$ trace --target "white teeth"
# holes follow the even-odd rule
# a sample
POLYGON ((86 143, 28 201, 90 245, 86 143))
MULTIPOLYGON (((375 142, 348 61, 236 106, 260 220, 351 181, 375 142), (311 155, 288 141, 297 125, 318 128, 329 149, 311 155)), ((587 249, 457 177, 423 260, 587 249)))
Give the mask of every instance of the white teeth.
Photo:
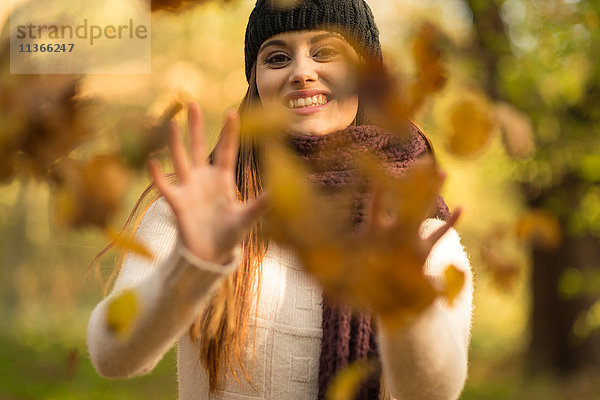
POLYGON ((318 94, 320 95, 315 95, 311 97, 292 99, 289 100, 289 108, 299 108, 311 106, 316 105, 320 105, 324 104, 328 101, 325 96, 318 94))

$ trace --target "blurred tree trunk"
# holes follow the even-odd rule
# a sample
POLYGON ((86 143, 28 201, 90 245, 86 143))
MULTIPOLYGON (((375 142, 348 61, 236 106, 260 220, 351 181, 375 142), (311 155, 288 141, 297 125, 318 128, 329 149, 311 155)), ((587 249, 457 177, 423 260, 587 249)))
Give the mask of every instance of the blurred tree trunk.
MULTIPOLYGON (((564 234, 562 242, 556 250, 545 250, 537 247, 532 250, 532 272, 531 276, 532 306, 530 321, 531 337, 529 352, 531 365, 535 370, 548 369, 564 375, 589 365, 600 365, 600 335, 592 335, 585 337, 577 337, 572 329, 576 319, 584 314, 596 300, 593 296, 580 294, 572 298, 561 295, 559 288, 560 279, 567 268, 576 268, 582 271, 583 275, 600 265, 600 244, 597 237, 587 234, 569 234, 564 220, 560 223, 564 234)), ((581 183, 575 178, 570 176, 564 180, 562 185, 556 186, 549 191, 528 199, 530 207, 539 207, 549 198, 558 194, 564 195, 570 193, 574 209, 581 199, 577 197, 581 183)))
MULTIPOLYGON (((558 288, 560 278, 567 268, 572 267, 582 269, 597 268, 600 264, 600 242, 597 237, 586 234, 577 235, 569 233, 566 224, 570 214, 577 208, 581 195, 590 184, 582 181, 575 175, 569 174, 563 181, 543 191, 530 191, 528 187, 522 186, 530 207, 543 207, 552 198, 560 197, 570 204, 570 208, 562 210, 561 227, 564 234, 563 240, 559 248, 553 251, 538 249, 532 250, 532 307, 530 319, 531 326, 531 340, 529 350, 529 359, 533 368, 553 371, 563 374, 576 370, 590 364, 600 365, 600 335, 591 335, 580 340, 573 337, 572 328, 577 317, 588 309, 594 299, 581 296, 574 299, 566 299, 560 296, 558 288)), ((502 95, 500 80, 497 73, 500 60, 504 57, 512 57, 512 53, 506 27, 500 15, 498 0, 464 0, 472 12, 475 38, 471 56, 479 62, 482 68, 482 86, 493 100, 500 100, 515 103, 502 95)), ((558 118, 573 118, 573 110, 563 110, 558 118)), ((524 108, 516 106, 526 113, 535 112, 524 108)), ((592 125, 593 121, 580 121, 592 125)))

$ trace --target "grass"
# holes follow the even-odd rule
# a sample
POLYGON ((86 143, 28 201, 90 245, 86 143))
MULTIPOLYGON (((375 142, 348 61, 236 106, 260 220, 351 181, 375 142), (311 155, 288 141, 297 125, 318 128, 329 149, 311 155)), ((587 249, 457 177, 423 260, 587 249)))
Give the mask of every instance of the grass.
POLYGON ((122 380, 111 380, 100 377, 94 369, 88 357, 85 342, 85 328, 86 318, 81 318, 84 311, 78 314, 62 320, 60 325, 55 325, 50 321, 39 321, 38 329, 33 330, 23 324, 15 323, 20 318, 14 318, 14 313, 4 313, 0 338, 0 400, 71 400, 80 399, 93 400, 108 399, 123 400, 140 399, 149 400, 174 399, 177 393, 175 352, 171 349, 151 374, 145 376, 122 380), (13 326, 7 327, 7 317, 13 314, 13 326))

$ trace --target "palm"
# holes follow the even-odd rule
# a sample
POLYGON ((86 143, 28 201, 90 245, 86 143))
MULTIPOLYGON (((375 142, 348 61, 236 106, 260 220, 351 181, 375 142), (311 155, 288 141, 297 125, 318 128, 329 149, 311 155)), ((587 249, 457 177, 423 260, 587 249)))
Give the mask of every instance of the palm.
POLYGON ((168 184, 157 162, 153 160, 150 165, 152 175, 158 189, 171 207, 176 217, 180 236, 185 246, 198 257, 207 261, 223 263, 230 259, 233 251, 253 221, 260 215, 265 202, 263 196, 243 207, 236 196, 234 174, 237 156, 239 137, 239 118, 234 114, 228 115, 216 153, 214 165, 208 164, 205 147, 201 116, 196 106, 192 104, 188 108, 191 148, 191 157, 188 157, 176 124, 172 123, 171 155, 178 181, 174 187, 168 184))

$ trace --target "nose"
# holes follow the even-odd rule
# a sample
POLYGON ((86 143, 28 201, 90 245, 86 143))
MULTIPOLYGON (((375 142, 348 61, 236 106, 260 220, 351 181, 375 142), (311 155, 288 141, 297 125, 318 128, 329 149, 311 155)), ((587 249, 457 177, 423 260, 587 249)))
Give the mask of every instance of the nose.
POLYGON ((317 72, 315 68, 314 61, 309 57, 301 57, 296 58, 293 62, 292 69, 290 73, 289 81, 292 86, 302 86, 309 82, 313 82, 317 81, 318 77, 317 72))

